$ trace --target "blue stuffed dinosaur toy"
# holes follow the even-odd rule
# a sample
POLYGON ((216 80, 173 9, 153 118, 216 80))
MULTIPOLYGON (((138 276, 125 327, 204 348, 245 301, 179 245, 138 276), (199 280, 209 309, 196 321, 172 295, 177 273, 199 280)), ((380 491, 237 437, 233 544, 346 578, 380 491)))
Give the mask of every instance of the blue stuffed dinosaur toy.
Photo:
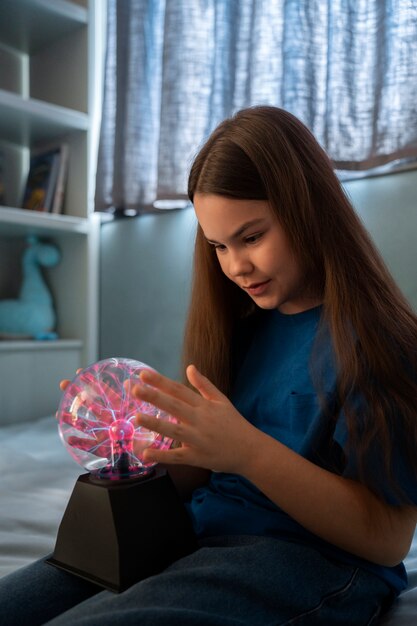
POLYGON ((56 320, 52 297, 42 275, 41 267, 54 267, 60 260, 60 253, 54 245, 40 242, 38 238, 30 235, 27 239, 27 247, 23 255, 22 267, 23 271, 23 282, 17 299, 10 299, 0 300, 0 335, 4 338, 31 338, 39 340, 48 339, 54 339, 58 336, 54 331, 56 320))

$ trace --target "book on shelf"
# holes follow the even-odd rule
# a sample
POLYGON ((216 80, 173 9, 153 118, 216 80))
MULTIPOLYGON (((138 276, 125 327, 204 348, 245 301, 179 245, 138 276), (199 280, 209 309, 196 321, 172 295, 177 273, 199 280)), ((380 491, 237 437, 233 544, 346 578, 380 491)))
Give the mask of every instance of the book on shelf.
POLYGON ((69 145, 63 142, 60 146, 60 160, 53 200, 50 211, 55 214, 59 214, 63 212, 63 209, 68 169, 69 151, 69 145))
POLYGON ((34 152, 31 157, 29 170, 22 203, 22 208, 41 212, 62 213, 68 165, 68 146, 65 142, 60 144, 46 149, 39 149, 34 152))

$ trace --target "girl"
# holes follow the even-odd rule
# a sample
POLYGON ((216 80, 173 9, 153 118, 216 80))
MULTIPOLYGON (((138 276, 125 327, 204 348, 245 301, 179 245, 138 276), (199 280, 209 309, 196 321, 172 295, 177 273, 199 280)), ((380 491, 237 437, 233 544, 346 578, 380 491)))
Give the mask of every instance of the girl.
POLYGON ((186 385, 174 382, 157 373, 144 372, 134 394, 176 416, 178 424, 165 423, 141 414, 138 423, 182 442, 170 451, 146 450, 145 457, 173 468, 186 465, 189 480, 195 475, 200 488, 194 489, 187 505, 202 548, 116 597, 40 562, 6 578, 1 588, 0 611, 11 588, 14 600, 7 607, 7 626, 15 623, 17 595, 27 602, 29 589, 48 589, 46 600, 31 593, 31 625, 52 619, 51 624, 205 624, 209 625, 326 624, 371 624, 407 584, 402 560, 409 549, 417 518, 417 352, 417 320, 386 268, 344 193, 327 157, 308 130, 293 115, 271 106, 245 109, 218 126, 196 157, 189 177, 189 193, 198 220, 192 297, 185 337, 186 385), (208 482, 204 481, 201 469, 211 470, 208 482))

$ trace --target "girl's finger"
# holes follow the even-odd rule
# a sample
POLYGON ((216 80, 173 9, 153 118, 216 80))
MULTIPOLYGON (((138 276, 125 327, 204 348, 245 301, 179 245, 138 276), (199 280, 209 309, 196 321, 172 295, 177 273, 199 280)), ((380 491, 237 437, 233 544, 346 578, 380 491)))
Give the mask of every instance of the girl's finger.
POLYGON ((147 385, 136 385, 133 389, 133 395, 138 399, 152 404, 162 410, 175 417, 179 418, 183 421, 191 422, 194 421, 195 409, 187 403, 153 387, 151 387, 147 385))
MULTIPOLYGON (((61 381, 60 380, 59 386, 62 391, 65 391, 71 381, 69 379, 65 379, 61 381)), ((76 371, 77 376, 82 370, 82 368, 78 368, 76 371)))
POLYGON ((196 407, 200 404, 200 398, 195 392, 181 383, 172 380, 152 370, 143 370, 140 374, 141 381, 171 396, 188 404, 188 405, 196 407))
POLYGON ((172 448, 168 450, 161 450, 149 447, 143 451, 143 460, 146 462, 151 462, 167 464, 184 465, 191 465, 198 464, 197 461, 193 461, 192 455, 190 455, 188 449, 182 448, 172 448))
POLYGON ((203 398, 216 401, 224 400, 225 398, 224 394, 218 390, 216 386, 207 378, 201 374, 197 368, 193 365, 189 365, 186 370, 187 377, 192 386, 197 389, 203 398))
POLYGON ((135 418, 135 421, 138 426, 142 426, 150 431, 156 432, 171 439, 182 441, 185 436, 184 430, 184 426, 180 423, 164 421, 155 417, 142 413, 138 413, 135 418))

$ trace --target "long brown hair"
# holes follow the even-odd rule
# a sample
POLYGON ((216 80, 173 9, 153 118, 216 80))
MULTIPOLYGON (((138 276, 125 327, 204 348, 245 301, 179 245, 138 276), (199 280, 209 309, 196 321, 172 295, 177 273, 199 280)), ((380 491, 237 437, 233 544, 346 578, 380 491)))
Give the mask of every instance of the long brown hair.
MULTIPOLYGON (((328 157, 308 129, 290 113, 274 107, 261 106, 243 110, 217 127, 197 155, 191 168, 188 193, 192 202, 196 193, 221 195, 233 198, 267 200, 282 226, 310 284, 323 303, 322 320, 330 331, 337 365, 339 406, 343 406, 347 419, 350 445, 355 448, 359 461, 363 461, 373 440, 380 442, 388 475, 392 456, 394 431, 402 433, 405 452, 417 476, 417 318, 392 278, 375 246, 344 192, 328 157), (353 398, 359 393, 366 399, 366 415, 356 415, 353 398)), ((237 322, 254 309, 251 299, 222 273, 215 254, 198 225, 195 245, 193 286, 184 344, 184 364, 193 363, 226 394, 231 390, 231 337, 237 322)), ((366 483, 365 466, 362 462, 362 479, 366 483)))

